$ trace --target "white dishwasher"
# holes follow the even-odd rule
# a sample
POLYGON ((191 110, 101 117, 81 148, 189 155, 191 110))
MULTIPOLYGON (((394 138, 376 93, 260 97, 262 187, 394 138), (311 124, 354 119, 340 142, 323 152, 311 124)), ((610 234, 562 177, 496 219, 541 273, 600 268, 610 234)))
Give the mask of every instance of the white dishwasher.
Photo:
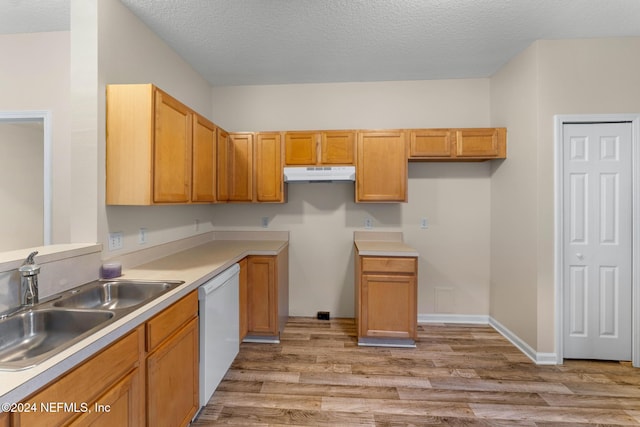
POLYGON ((239 351, 239 265, 235 264, 199 287, 198 293, 199 297, 200 369, 199 383, 200 393, 200 407, 206 405, 239 351))

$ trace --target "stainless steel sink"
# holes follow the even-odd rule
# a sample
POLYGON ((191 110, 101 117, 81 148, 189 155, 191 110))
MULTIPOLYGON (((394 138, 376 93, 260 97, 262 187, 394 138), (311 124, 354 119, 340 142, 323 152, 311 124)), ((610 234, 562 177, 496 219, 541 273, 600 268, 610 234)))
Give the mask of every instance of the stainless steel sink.
POLYGON ((174 288, 183 282, 154 282, 132 281, 112 281, 108 282, 94 282, 76 291, 72 291, 68 296, 64 296, 53 304, 56 307, 90 309, 96 309, 117 310, 135 307, 147 302, 161 295, 174 288))
POLYGON ((60 293, 37 305, 0 316, 0 370, 17 370, 32 367, 87 337, 136 309, 184 283, 180 281, 140 281, 126 280, 102 281, 98 280, 83 285, 73 290, 60 293))
POLYGON ((52 352, 59 352, 99 329, 104 324, 113 318, 115 314, 110 311, 97 311, 63 310, 48 308, 34 308, 14 314, 0 321, 0 367, 7 369, 21 369, 32 366, 50 356, 52 352))

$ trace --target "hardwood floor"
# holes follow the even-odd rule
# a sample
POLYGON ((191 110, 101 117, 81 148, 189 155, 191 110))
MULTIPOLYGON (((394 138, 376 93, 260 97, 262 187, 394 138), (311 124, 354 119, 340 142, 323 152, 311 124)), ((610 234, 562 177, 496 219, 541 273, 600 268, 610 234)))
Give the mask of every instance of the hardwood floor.
POLYGON ((631 363, 571 361, 559 366, 537 366, 491 327, 479 325, 420 324, 416 349, 357 347, 354 319, 317 320, 310 318, 290 318, 279 344, 242 344, 239 354, 210 401, 192 425, 198 427, 219 425, 286 426, 413 426, 436 425, 473 426, 539 426, 640 425, 640 369, 631 368, 631 363))

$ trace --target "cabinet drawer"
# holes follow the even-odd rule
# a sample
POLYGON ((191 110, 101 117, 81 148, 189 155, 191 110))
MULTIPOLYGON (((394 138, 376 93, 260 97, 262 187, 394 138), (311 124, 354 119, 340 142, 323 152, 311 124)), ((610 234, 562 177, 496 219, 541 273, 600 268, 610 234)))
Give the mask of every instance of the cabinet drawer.
POLYGON ((146 326, 147 350, 149 353, 154 349, 163 341, 177 330, 184 324, 197 314, 198 306, 198 302, 197 291, 194 291, 189 294, 147 322, 146 326))
POLYGON ((363 273, 374 273, 378 272, 399 273, 404 273, 415 274, 416 270, 416 258, 410 257, 362 257, 361 268, 363 273))
MULTIPOLYGON (((25 400, 31 404, 37 404, 40 412, 40 403, 60 402, 80 408, 83 403, 87 404, 93 401, 116 381, 138 364, 140 351, 139 343, 141 328, 138 328, 72 371, 55 381, 38 393, 25 400)), ((29 426, 59 425, 78 414, 71 410, 67 411, 57 409, 61 412, 53 411, 44 413, 36 412, 29 412, 15 413, 13 421, 14 425, 29 426)))

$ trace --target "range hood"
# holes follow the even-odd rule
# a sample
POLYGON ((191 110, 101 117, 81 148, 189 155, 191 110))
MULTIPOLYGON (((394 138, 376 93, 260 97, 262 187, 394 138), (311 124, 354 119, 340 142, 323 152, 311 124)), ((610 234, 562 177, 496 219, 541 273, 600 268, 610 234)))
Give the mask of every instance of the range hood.
POLYGON ((285 182, 328 182, 351 181, 355 181, 355 166, 337 166, 331 167, 322 166, 318 167, 284 167, 284 178, 285 182))

